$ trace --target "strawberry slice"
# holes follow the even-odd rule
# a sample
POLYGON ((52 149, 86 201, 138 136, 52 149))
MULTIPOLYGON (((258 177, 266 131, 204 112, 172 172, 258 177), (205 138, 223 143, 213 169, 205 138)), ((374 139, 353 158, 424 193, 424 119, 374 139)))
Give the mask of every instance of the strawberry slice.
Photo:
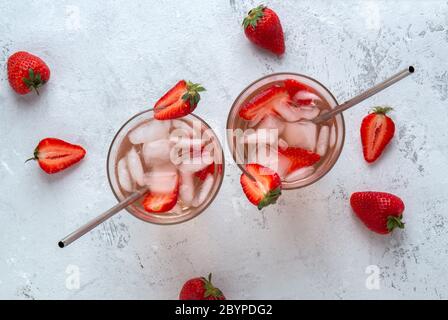
POLYGON ((290 100, 287 90, 283 87, 275 85, 265 90, 258 94, 241 107, 239 114, 240 117, 246 120, 253 120, 256 116, 262 118, 269 113, 274 114, 274 106, 278 104, 283 103, 290 100))
POLYGON ((207 177, 210 174, 214 174, 215 170, 215 163, 211 163, 210 165, 203 169, 194 173, 195 176, 202 181, 204 181, 207 177))
POLYGON ((363 119, 360 130, 364 157, 367 162, 371 163, 377 160, 393 137, 395 130, 395 125, 391 118, 385 115, 393 109, 389 107, 375 107, 370 114, 363 119))
POLYGON ((46 138, 40 141, 34 152, 34 157, 33 157, 25 161, 37 160, 40 167, 48 174, 53 174, 63 170, 73 165, 83 159, 86 153, 86 152, 81 146, 72 144, 56 138, 46 138))
POLYGON ((200 96, 199 92, 206 91, 200 84, 196 84, 189 81, 181 80, 172 88, 158 100, 154 107, 154 118, 160 120, 174 119, 177 118, 182 117, 192 112, 196 107, 200 100, 200 96))
POLYGON ((251 176, 255 179, 255 181, 247 175, 243 173, 240 178, 240 182, 244 192, 251 203, 257 206, 259 210, 267 206, 276 202, 281 193, 281 180, 278 174, 269 168, 253 163, 255 164, 247 164, 246 169, 251 176))
POLYGON ((301 91, 305 91, 313 93, 317 92, 311 87, 296 80, 292 79, 287 79, 284 81, 284 85, 289 94, 291 99, 295 96, 297 92, 301 91))
POLYGON ((285 156, 289 159, 291 163, 286 173, 290 173, 298 169, 305 167, 312 166, 320 160, 320 155, 311 151, 306 150, 301 148, 291 147, 287 147, 289 148, 283 149, 279 148, 279 153, 285 156))
POLYGON ((147 212, 154 213, 161 213, 166 212, 172 209, 176 205, 178 197, 179 189, 179 179, 177 175, 174 187, 172 191, 165 193, 161 193, 149 192, 145 197, 142 203, 143 207, 147 212))

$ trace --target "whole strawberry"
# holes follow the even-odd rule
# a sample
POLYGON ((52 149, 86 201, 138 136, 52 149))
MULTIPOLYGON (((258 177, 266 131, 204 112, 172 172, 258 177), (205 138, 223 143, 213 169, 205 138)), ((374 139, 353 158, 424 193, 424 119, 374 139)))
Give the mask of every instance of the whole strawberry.
POLYGON ((395 130, 395 125, 392 119, 386 115, 393 109, 389 107, 375 107, 370 114, 365 117, 362 122, 360 131, 363 149, 364 158, 369 164, 377 160, 393 137, 395 130))
POLYGON ((208 279, 202 277, 194 278, 187 281, 183 286, 179 295, 179 300, 226 300, 226 299, 222 292, 217 288, 212 285, 211 278, 212 276, 210 272, 208 279))
POLYGON ((383 192, 374 192, 369 191, 365 192, 357 192, 352 194, 350 200, 351 207, 355 213, 368 228, 373 231, 380 234, 387 234, 393 231, 397 227, 403 229, 405 224, 402 221, 402 215, 405 208, 403 201, 398 197, 392 194, 383 192))
POLYGON ((38 88, 44 85, 50 79, 50 69, 44 61, 38 57, 27 52, 19 51, 9 57, 7 63, 7 70, 9 83, 15 92, 22 95, 26 94, 33 90, 35 90, 38 95, 39 93, 38 88))
POLYGON ((245 33, 248 39, 255 44, 263 48, 268 50, 277 55, 282 55, 285 51, 285 47, 283 30, 279 19, 276 13, 272 10, 263 5, 261 5, 251 10, 250 10, 247 16, 243 21, 243 25, 245 33))

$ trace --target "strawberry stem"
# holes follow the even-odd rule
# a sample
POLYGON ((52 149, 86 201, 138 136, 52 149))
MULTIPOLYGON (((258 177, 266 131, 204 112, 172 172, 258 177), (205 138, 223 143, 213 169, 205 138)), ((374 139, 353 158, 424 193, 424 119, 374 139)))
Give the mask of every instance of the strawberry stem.
POLYGON ((35 73, 33 69, 29 67, 28 72, 28 78, 24 77, 23 76, 22 80, 27 87, 31 90, 33 90, 34 89, 37 94, 38 95, 39 95, 39 91, 38 88, 45 84, 45 81, 42 80, 41 75, 40 73, 35 73))
POLYGON ((402 221, 402 215, 398 216, 388 216, 387 221, 387 228, 389 232, 391 232, 397 227, 401 229, 404 229, 405 224, 402 221))
POLYGON ((249 11, 247 17, 245 17, 242 24, 245 30, 249 25, 255 28, 257 24, 259 19, 261 19, 264 15, 264 13, 263 12, 266 7, 267 6, 261 5, 249 11))
POLYGON ((211 272, 208 276, 208 280, 204 277, 202 277, 203 282, 204 282, 205 291, 204 296, 206 298, 211 296, 215 298, 219 298, 223 296, 222 292, 217 288, 215 288, 212 284, 211 277, 212 279, 212 274, 211 272))
POLYGON ((384 114, 384 115, 392 111, 393 109, 392 107, 388 106, 377 106, 373 107, 370 113, 380 114, 384 114))

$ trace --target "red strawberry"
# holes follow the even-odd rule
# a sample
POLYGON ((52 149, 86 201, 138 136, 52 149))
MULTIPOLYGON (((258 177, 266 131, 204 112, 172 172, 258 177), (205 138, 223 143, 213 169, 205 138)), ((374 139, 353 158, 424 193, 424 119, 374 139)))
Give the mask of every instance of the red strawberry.
POLYGON ((207 177, 210 174, 214 174, 215 168, 215 163, 211 163, 210 165, 203 169, 199 171, 195 172, 195 176, 201 180, 202 181, 204 181, 207 177))
POLYGON ((205 277, 200 277, 191 279, 186 282, 183 286, 179 295, 179 300, 227 300, 223 294, 220 289, 216 288, 212 285, 211 279, 212 275, 210 273, 207 280, 205 277))
POLYGON ((171 192, 163 193, 155 193, 150 191, 145 197, 142 203, 143 207, 147 212, 156 213, 161 213, 166 212, 172 209, 176 205, 178 197, 179 187, 179 179, 177 175, 174 188, 171 192))
POLYGON ((250 10, 247 16, 243 21, 243 25, 245 33, 248 39, 255 44, 263 48, 268 50, 277 55, 282 55, 285 51, 285 46, 283 30, 279 19, 276 13, 272 10, 263 5, 261 5, 251 10, 250 10))
POLYGON ((390 193, 378 192, 356 192, 351 195, 350 203, 354 212, 369 229, 380 234, 387 234, 393 231, 397 227, 403 229, 405 224, 402 221, 402 215, 405 208, 403 201, 398 197, 390 193))
POLYGON ((196 84, 189 81, 181 80, 163 96, 158 100, 154 107, 154 118, 160 120, 179 118, 191 113, 196 107, 200 100, 200 96, 199 92, 206 91, 200 84, 196 84))
POLYGON ((246 167, 247 172, 252 176, 252 178, 244 173, 241 175, 240 180, 243 190, 245 194, 251 203, 257 206, 259 210, 267 206, 276 202, 281 193, 281 180, 278 174, 272 170, 259 164, 247 164, 246 167))
POLYGON ((285 149, 279 148, 279 153, 287 157, 291 162, 289 167, 287 173, 289 173, 301 168, 311 166, 318 162, 320 159, 320 155, 310 151, 300 148, 293 147, 289 147, 285 149))
POLYGON ((252 98, 246 103, 242 106, 239 112, 239 116, 246 120, 251 120, 257 117, 263 118, 265 114, 274 113, 273 109, 276 104, 281 103, 282 100, 289 101, 289 96, 287 90, 283 87, 275 85, 263 91, 252 98))
POLYGON ((395 129, 395 125, 391 118, 390 118, 385 114, 393 109, 389 107, 375 107, 370 114, 363 119, 360 130, 364 157, 367 162, 370 163, 374 162, 381 154, 394 135, 395 129))
POLYGON ((25 161, 37 160, 40 166, 46 173, 51 174, 56 173, 69 167, 80 161, 85 156, 86 152, 81 146, 71 144, 59 139, 53 138, 47 138, 40 141, 34 152, 34 157, 25 161))
POLYGON ((7 63, 7 70, 9 83, 15 92, 22 95, 29 93, 33 89, 39 94, 38 88, 45 84, 50 79, 50 70, 46 63, 38 57, 27 52, 19 51, 9 57, 7 63))
POLYGON ((292 79, 288 79, 284 81, 284 85, 289 94, 291 98, 292 99, 295 95, 298 92, 304 90, 310 92, 315 93, 315 90, 307 85, 300 82, 296 80, 292 79))

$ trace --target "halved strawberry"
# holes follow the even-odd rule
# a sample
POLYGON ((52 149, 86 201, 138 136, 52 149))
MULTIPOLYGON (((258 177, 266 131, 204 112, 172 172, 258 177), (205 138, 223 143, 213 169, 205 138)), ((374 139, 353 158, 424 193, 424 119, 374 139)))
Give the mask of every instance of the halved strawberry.
POLYGON ((291 79, 287 79, 284 81, 284 85, 289 94, 291 98, 298 92, 304 90, 309 91, 307 90, 311 89, 310 87, 296 80, 291 79))
POLYGON ((279 148, 279 153, 285 156, 289 159, 291 163, 286 173, 290 173, 298 169, 305 167, 312 166, 320 160, 320 155, 311 151, 306 150, 301 148, 291 147, 287 147, 289 148, 283 149, 279 148))
POLYGON ((265 90, 258 94, 241 107, 239 112, 239 116, 246 120, 253 120, 256 116, 261 118, 270 113, 275 113, 273 110, 275 105, 281 103, 285 103, 282 101, 289 101, 290 99, 287 91, 285 87, 275 85, 265 90))
POLYGON ((163 96, 158 100, 154 107, 154 118, 160 120, 172 119, 182 117, 192 112, 196 107, 200 100, 200 96, 199 92, 206 91, 200 84, 196 84, 189 81, 181 80, 163 96))
POLYGON ((367 162, 371 163, 375 161, 381 154, 394 135, 395 129, 395 125, 391 118, 385 115, 393 109, 389 107, 375 107, 370 114, 363 119, 360 130, 364 157, 367 162))
POLYGON ((153 213, 161 213, 166 212, 172 209, 176 205, 178 197, 179 189, 179 178, 177 175, 174 188, 171 192, 163 193, 155 193, 150 191, 145 197, 142 203, 143 207, 144 207, 145 211, 153 213))
POLYGON ((199 171, 195 172, 195 174, 194 175, 202 181, 203 181, 206 179, 209 174, 214 174, 215 170, 215 163, 211 163, 210 165, 203 169, 199 171))
POLYGON ((72 144, 56 138, 47 138, 40 141, 34 152, 34 156, 26 161, 37 160, 40 166, 46 173, 51 174, 58 172, 67 168, 80 161, 85 156, 86 152, 81 146, 72 144))
POLYGON ((276 202, 281 193, 281 180, 278 174, 272 170, 261 165, 253 163, 254 164, 247 164, 246 169, 248 172, 255 180, 243 173, 239 179, 245 194, 251 203, 257 206, 259 210, 267 206, 276 202))

